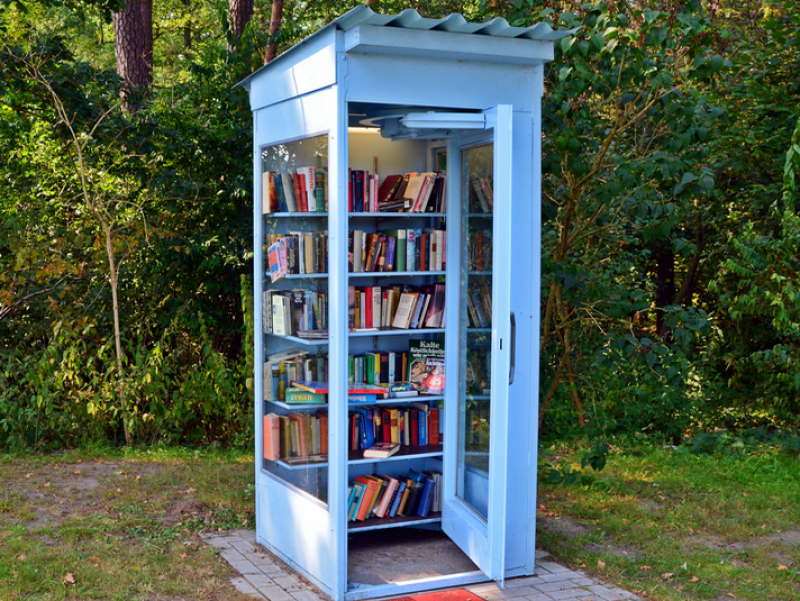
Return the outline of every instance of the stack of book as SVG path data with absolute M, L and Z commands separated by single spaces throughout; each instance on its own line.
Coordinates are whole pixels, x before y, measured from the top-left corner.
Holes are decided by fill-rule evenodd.
M 358 229 L 350 230 L 348 244 L 349 270 L 356 273 L 371 272 L 442 271 L 446 269 L 447 260 L 446 253 L 446 230 L 431 228 L 398 228 L 375 232 L 369 232 Z
M 400 516 L 416 516 L 424 518 L 429 516 L 430 512 L 441 512 L 441 496 L 442 474 L 438 472 L 421 472 L 411 469 L 405 478 L 383 474 L 379 476 L 357 476 L 348 488 L 348 520 L 353 521 L 363 521 L 374 518 L 394 518 Z
M 270 269 L 267 273 L 273 283 L 290 274 L 314 274 L 327 273 L 328 267 L 328 237 L 325 231 L 307 232 L 289 235 L 270 235 L 266 237 L 268 265 Z
M 476 272 L 491 271 L 492 267 L 492 232 L 488 229 L 471 228 L 468 239 L 468 271 Z
M 328 295 L 326 291 L 301 289 L 291 290 L 268 290 L 263 292 L 263 312 L 262 317 L 264 332 L 284 336 L 296 336 L 304 338 L 327 338 Z
M 443 328 L 445 319 L 445 284 L 436 284 L 418 286 L 408 285 L 355 287 L 349 285 L 349 329 L 356 331 L 365 331 L 383 329 L 402 329 Z
M 348 198 L 348 211 L 353 212 L 404 212 L 437 213 L 446 211 L 446 174 L 434 172 L 421 173 L 413 172 L 388 176 L 379 186 L 379 176 L 362 170 L 350 170 Z
M 264 364 L 263 370 L 264 392 L 264 401 L 301 402 L 297 400 L 289 401 L 286 397 L 286 392 L 290 387 L 291 380 L 321 380 L 326 381 L 328 377 L 328 358 L 327 354 L 314 355 L 305 350 L 298 348 L 294 348 L 275 354 L 268 357 Z
M 493 212 L 493 195 L 492 184 L 489 177 L 480 177 L 476 176 L 471 179 L 472 188 L 474 193 L 470 195 L 470 211 L 478 213 L 489 213 Z
M 278 212 L 302 212 L 306 213 L 323 212 L 328 210 L 327 173 L 324 169 L 308 166 L 298 168 L 293 172 L 274 172 L 268 171 L 262 173 L 262 214 L 268 214 Z
M 427 403 L 412 402 L 409 407 L 395 407 L 385 408 L 368 406 L 356 408 L 349 412 L 349 450 L 354 451 L 363 450 L 365 458 L 370 456 L 367 452 L 379 443 L 392 443 L 400 446 L 421 447 L 440 444 L 442 440 L 440 429 L 440 412 L 438 408 L 431 408 Z
M 320 409 L 314 414 L 303 412 L 290 413 L 284 416 L 273 413 L 266 414 L 263 419 L 263 451 L 265 459 L 273 461 L 284 461 L 291 464 L 321 462 L 327 460 L 328 446 L 328 416 L 326 410 Z
M 491 289 L 488 283 L 478 285 L 474 284 L 471 285 L 466 296 L 468 312 L 468 327 L 481 328 L 486 328 L 491 326 L 492 303 L 491 296 Z

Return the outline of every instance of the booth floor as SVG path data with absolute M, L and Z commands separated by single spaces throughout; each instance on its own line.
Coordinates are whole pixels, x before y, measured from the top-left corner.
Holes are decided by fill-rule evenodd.
M 402 529 L 398 529 L 395 541 L 376 534 L 366 538 L 367 532 L 355 535 L 359 540 L 350 539 L 350 580 L 359 579 L 362 584 L 379 584 L 421 576 L 471 571 L 475 569 L 474 564 L 456 548 L 454 553 L 449 540 L 443 541 L 433 532 L 415 530 L 402 534 Z M 222 557 L 239 574 L 230 581 L 243 596 L 264 601 L 329 601 L 329 597 L 256 542 L 254 531 L 237 530 L 222 532 L 213 532 L 201 535 L 208 544 L 216 548 Z M 546 552 L 536 551 L 536 575 L 505 580 L 503 589 L 493 582 L 461 587 L 486 601 L 638 601 L 639 597 L 620 588 L 591 579 L 585 574 L 554 563 Z M 410 547 L 401 550 L 403 538 L 414 539 L 405 541 Z M 389 556 L 392 561 L 378 561 Z M 418 569 L 423 564 L 425 573 Z

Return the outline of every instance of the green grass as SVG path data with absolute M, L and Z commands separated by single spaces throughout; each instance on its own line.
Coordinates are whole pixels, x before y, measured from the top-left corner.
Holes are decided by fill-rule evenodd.
M 253 467 L 252 455 L 235 452 L 158 449 L 142 451 L 92 449 L 49 455 L 0 455 L 0 567 L 0 600 L 100 599 L 117 600 L 226 599 L 247 600 L 228 583 L 233 573 L 196 534 L 200 531 L 254 526 Z M 70 573 L 75 583 L 67 582 Z
M 652 599 L 666 600 L 683 599 L 713 600 L 784 601 L 800 599 L 800 458 L 768 448 L 746 455 L 735 454 L 695 455 L 681 449 L 645 448 L 614 450 L 604 471 L 594 475 L 585 470 L 579 484 L 559 485 L 543 483 L 540 476 L 537 546 L 546 548 L 559 560 Z M 545 452 L 545 461 L 580 470 L 579 455 L 573 449 L 554 447 Z

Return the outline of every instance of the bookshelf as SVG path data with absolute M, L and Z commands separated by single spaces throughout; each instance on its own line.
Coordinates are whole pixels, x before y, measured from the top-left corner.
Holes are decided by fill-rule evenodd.
M 526 29 L 511 27 L 501 19 L 475 25 L 456 15 L 443 20 L 421 18 L 412 9 L 399 15 L 376 15 L 367 7 L 357 7 L 244 80 L 253 110 L 256 476 L 257 539 L 337 601 L 404 596 L 418 591 L 534 573 L 538 365 L 541 114 L 544 64 L 551 60 L 553 41 L 564 36 L 542 24 Z M 363 533 L 376 531 L 388 545 L 394 528 L 440 530 L 475 564 L 476 570 L 400 581 L 377 585 L 360 581 L 349 551 Z M 407 381 L 429 394 L 410 397 L 370 392 L 369 386 Z M 383 458 L 364 457 L 364 446 L 398 438 L 399 451 Z M 386 491 L 372 507 L 358 505 L 358 485 Z M 435 481 L 438 500 L 421 506 L 426 483 Z M 292 382 L 326 382 L 325 386 L 308 386 L 306 398 Z

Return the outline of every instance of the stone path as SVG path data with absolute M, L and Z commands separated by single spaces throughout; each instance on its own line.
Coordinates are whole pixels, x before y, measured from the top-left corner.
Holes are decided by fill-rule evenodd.
M 241 592 L 261 601 L 330 601 L 328 597 L 282 562 L 255 543 L 255 531 L 239 530 L 201 535 L 206 542 L 218 549 L 220 554 L 240 575 L 231 579 L 232 584 Z M 534 576 L 507 579 L 503 590 L 494 582 L 462 587 L 489 601 L 639 601 L 639 597 L 621 589 L 592 579 L 580 571 L 574 571 L 548 560 L 549 556 L 546 552 L 537 551 L 536 572 Z

